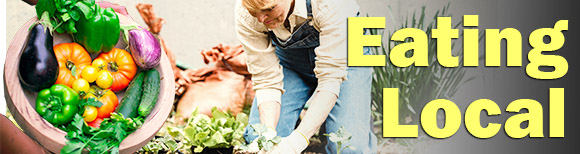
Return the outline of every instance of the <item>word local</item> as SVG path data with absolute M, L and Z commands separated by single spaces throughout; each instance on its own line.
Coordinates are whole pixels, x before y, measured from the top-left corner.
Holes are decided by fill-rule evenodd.
M 436 99 L 426 104 L 421 113 L 420 117 L 421 125 L 427 134 L 435 138 L 447 138 L 456 133 L 460 126 L 461 122 L 461 112 L 456 104 L 449 100 L 443 99 Z M 529 135 L 531 137 L 544 137 L 543 132 L 543 107 L 538 101 L 530 99 L 519 99 L 511 102 L 507 107 L 505 111 L 518 113 L 523 109 L 527 109 L 529 113 L 520 113 L 512 116 L 505 121 L 505 131 L 508 136 L 512 138 L 522 138 Z M 383 137 L 418 137 L 418 125 L 399 125 L 399 104 L 398 99 L 399 97 L 398 88 L 383 88 Z M 465 111 L 465 126 L 470 134 L 478 138 L 489 138 L 495 136 L 501 128 L 501 124 L 495 123 L 488 123 L 486 128 L 480 125 L 480 114 L 483 110 L 487 110 L 487 115 L 500 115 L 501 111 L 499 107 L 494 101 L 487 99 L 478 99 L 471 103 Z M 550 137 L 564 137 L 564 88 L 550 88 L 549 101 L 549 129 Z M 442 129 L 438 127 L 436 121 L 437 113 L 440 108 L 445 112 L 445 125 Z M 528 128 L 521 129 L 520 124 L 529 121 Z

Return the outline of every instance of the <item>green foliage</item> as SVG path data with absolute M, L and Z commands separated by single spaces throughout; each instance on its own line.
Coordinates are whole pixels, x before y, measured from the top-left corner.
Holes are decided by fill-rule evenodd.
M 416 67 L 412 65 L 404 68 L 394 66 L 389 60 L 385 67 L 374 67 L 374 75 L 372 81 L 372 100 L 373 114 L 375 121 L 375 125 L 379 126 L 382 125 L 382 120 L 383 88 L 399 88 L 399 120 L 401 124 L 418 124 L 418 115 L 416 111 L 430 101 L 436 99 L 448 99 L 456 93 L 462 84 L 474 79 L 474 76 L 465 80 L 465 69 L 461 68 L 463 64 L 462 58 L 459 59 L 460 63 L 458 68 L 446 68 L 440 65 L 437 61 L 436 52 L 437 52 L 436 39 L 431 38 L 432 29 L 435 29 L 435 22 L 437 17 L 450 17 L 449 8 L 449 4 L 440 11 L 437 11 L 433 17 L 433 21 L 427 25 L 425 22 L 425 6 L 423 6 L 419 17 L 417 20 L 415 12 L 411 18 L 406 18 L 405 22 L 401 25 L 399 29 L 408 28 L 415 28 L 423 30 L 428 36 L 428 55 L 429 65 L 426 67 Z M 404 43 L 413 41 L 409 38 L 402 42 L 398 41 L 385 41 L 380 48 L 373 48 L 373 54 L 378 55 L 389 55 L 389 51 L 397 45 Z M 377 35 L 380 33 L 385 34 L 375 29 L 371 29 L 371 35 Z M 405 56 L 410 57 L 413 53 L 413 51 L 408 51 Z M 462 23 L 460 22 L 453 27 L 456 28 Z M 455 56 L 462 56 L 461 52 Z M 391 37 L 391 31 L 387 34 Z M 377 132 L 378 136 L 383 132 Z M 452 47 L 456 46 L 454 41 Z
M 81 99 L 79 103 L 79 106 L 83 107 L 87 105 L 98 107 L 101 107 L 103 105 L 102 102 L 101 102 L 95 98 L 91 97 L 88 98 L 82 99 Z M 82 113 L 84 112 L 80 112 L 78 113 Z
M 119 153 L 119 146 L 123 139 L 136 130 L 141 126 L 144 119 L 138 117 L 133 119 L 129 118 L 124 118 L 124 116 L 116 113 L 111 113 L 111 117 L 106 119 L 101 123 L 100 128 L 94 128 L 84 124 L 83 118 L 78 114 L 76 114 L 71 123 L 67 125 L 66 129 L 67 135 L 66 137 L 68 140 L 65 146 L 61 149 L 61 153 L 70 154 L 79 154 L 83 152 L 83 149 L 87 148 L 90 154 L 115 153 Z
M 337 154 L 340 154 L 343 149 L 347 149 L 356 150 L 356 147 L 349 145 L 348 144 L 352 136 L 352 134 L 351 134 L 345 130 L 343 126 L 341 126 L 337 132 L 332 133 L 328 134 L 324 134 L 324 135 L 329 137 L 329 139 L 331 142 L 335 142 L 337 145 Z M 344 144 L 344 148 L 343 146 Z
M 95 16 L 95 8 L 96 4 L 94 0 L 39 0 L 35 7 L 37 16 L 41 21 L 44 26 L 49 28 L 51 33 L 55 30 L 60 33 L 66 32 L 72 34 L 77 32 L 77 29 L 75 27 L 77 21 L 82 17 L 89 19 Z
M 151 141 L 139 150 L 139 153 L 159 153 L 163 151 L 171 152 L 172 153 L 176 152 L 180 148 L 182 148 L 182 144 L 180 144 L 170 136 L 163 136 L 165 137 L 157 138 L 156 138 Z
M 184 127 L 167 126 L 167 135 L 162 138 L 156 139 L 146 145 L 142 150 L 148 152 L 156 152 L 162 150 L 172 152 L 181 151 L 179 152 L 193 153 L 190 148 L 194 147 L 193 152 L 197 153 L 201 152 L 206 148 L 227 148 L 245 143 L 243 136 L 245 126 L 247 125 L 248 117 L 245 113 L 240 113 L 235 117 L 226 112 L 223 112 L 214 107 L 212 110 L 212 117 L 198 113 L 197 109 L 194 111 Z M 182 141 L 178 143 L 175 141 Z M 156 144 L 158 143 L 164 143 L 162 144 Z

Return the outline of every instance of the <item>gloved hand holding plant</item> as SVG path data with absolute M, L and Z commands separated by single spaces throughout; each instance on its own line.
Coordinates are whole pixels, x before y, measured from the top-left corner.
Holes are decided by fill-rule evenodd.
M 250 152 L 257 152 L 261 150 L 268 150 L 272 149 L 273 146 L 281 142 L 281 137 L 277 136 L 277 133 L 275 129 L 267 126 L 263 124 L 253 124 L 255 125 L 250 125 L 254 130 L 254 135 L 255 135 L 259 136 L 253 140 L 249 145 L 240 145 L 239 149 L 246 150 Z

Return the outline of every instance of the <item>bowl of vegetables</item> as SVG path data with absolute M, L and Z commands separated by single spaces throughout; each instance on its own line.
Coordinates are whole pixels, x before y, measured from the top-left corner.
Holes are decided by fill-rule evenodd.
M 159 53 L 159 64 L 151 68 L 136 67 L 137 72 L 134 78 L 127 81 L 128 88 L 109 90 L 115 96 L 118 103 L 113 109 L 127 106 L 127 102 L 132 101 L 130 97 L 133 93 L 145 91 L 145 87 L 137 84 L 147 85 L 149 73 L 154 71 L 158 80 L 155 84 L 149 84 L 147 88 L 158 90 L 158 95 L 151 95 L 157 100 L 149 105 L 146 115 L 138 118 L 128 119 L 112 111 L 101 125 L 101 129 L 93 128 L 87 125 L 86 118 L 82 113 L 78 113 L 74 116 L 84 116 L 65 119 L 74 114 L 66 113 L 78 110 L 83 111 L 88 111 L 80 107 L 73 110 L 64 110 L 67 105 L 62 106 L 61 115 L 56 115 L 52 118 L 47 118 L 46 113 L 40 113 L 38 100 L 44 99 L 50 104 L 49 100 L 58 95 L 58 100 L 76 100 L 66 97 L 74 92 L 66 91 L 74 88 L 63 88 L 65 84 L 58 84 L 48 85 L 52 88 L 39 88 L 38 86 L 44 84 L 50 80 L 61 80 L 48 75 L 59 69 L 47 69 L 47 67 L 54 67 L 54 63 L 46 63 L 46 66 L 34 65 L 25 65 L 37 61 L 42 61 L 44 57 L 35 57 L 33 56 L 47 56 L 39 54 L 26 55 L 24 48 L 28 46 L 41 46 L 47 44 L 31 43 L 29 38 L 31 33 L 40 33 L 34 27 L 38 21 L 38 17 L 33 17 L 18 30 L 7 51 L 4 69 L 4 89 L 7 105 L 15 119 L 24 132 L 44 147 L 55 153 L 71 153 L 90 150 L 111 151 L 117 150 L 121 153 L 133 153 L 149 142 L 166 121 L 174 102 L 174 78 L 171 65 L 164 52 Z M 54 32 L 49 40 L 54 46 L 74 42 L 72 35 Z M 115 49 L 129 49 L 121 34 L 115 45 Z M 118 15 L 121 23 L 133 22 L 129 17 Z M 91 62 L 102 55 L 95 53 L 89 53 Z M 84 103 L 98 99 L 83 99 L 82 95 L 76 99 Z M 34 57 L 30 62 L 26 60 L 21 60 L 22 55 L 29 57 Z M 23 76 L 35 76 L 39 77 L 23 80 Z M 99 109 L 104 108 L 104 103 L 98 103 Z M 133 106 L 135 114 L 139 115 L 137 107 Z M 53 96 L 46 96 L 47 91 L 51 91 Z M 140 83 L 134 84 L 132 83 L 140 78 Z M 135 130 L 129 131 L 124 131 L 128 128 Z M 109 87 L 114 87 L 116 83 L 114 83 Z M 113 138 L 112 142 L 106 138 Z M 41 34 L 34 37 L 43 37 Z M 141 58 L 147 58 L 140 54 Z M 140 88 L 130 88 L 134 86 Z M 56 81 L 61 83 L 65 81 Z

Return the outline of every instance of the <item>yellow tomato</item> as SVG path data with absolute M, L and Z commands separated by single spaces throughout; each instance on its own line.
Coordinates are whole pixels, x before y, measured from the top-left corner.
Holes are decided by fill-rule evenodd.
M 90 83 L 94 82 L 98 76 L 98 71 L 96 67 L 90 66 L 85 67 L 82 71 L 81 76 L 81 77 Z
M 96 68 L 97 68 L 98 71 L 104 70 L 108 70 L 108 65 L 106 61 L 102 59 L 96 59 L 92 62 L 92 66 Z
M 97 86 L 99 86 L 101 88 L 106 89 L 112 86 L 113 82 L 113 78 L 110 72 L 105 70 L 103 70 L 99 72 L 96 81 Z
M 86 94 L 90 88 L 90 86 L 88 82 L 84 79 L 82 78 L 78 78 L 80 79 L 76 79 L 73 83 L 72 88 L 78 92 L 78 93 L 82 94 Z
M 85 110 L 83 114 L 83 119 L 87 122 L 91 122 L 95 120 L 98 114 L 98 111 L 96 107 L 95 106 L 87 105 L 83 107 L 85 108 Z

